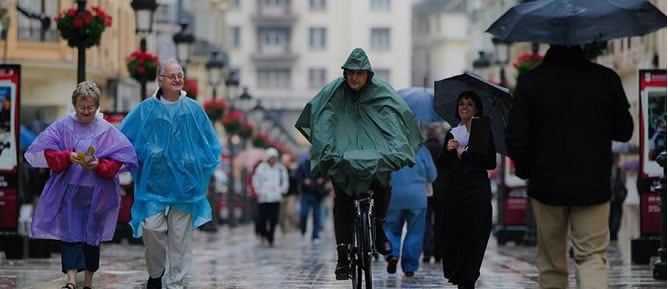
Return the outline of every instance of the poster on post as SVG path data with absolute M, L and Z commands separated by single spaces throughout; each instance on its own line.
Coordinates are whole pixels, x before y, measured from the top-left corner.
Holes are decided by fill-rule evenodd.
M 656 163 L 655 159 L 657 154 L 666 149 L 666 70 L 639 70 L 640 120 L 640 145 L 641 151 L 640 158 L 641 176 L 644 178 L 657 178 L 663 176 L 663 169 Z
M 0 64 L 0 99 L 1 103 L 0 108 L 0 231 L 8 231 L 15 232 L 17 228 L 19 200 L 18 191 L 18 139 L 19 131 L 18 118 L 20 91 L 20 65 L 10 64 Z

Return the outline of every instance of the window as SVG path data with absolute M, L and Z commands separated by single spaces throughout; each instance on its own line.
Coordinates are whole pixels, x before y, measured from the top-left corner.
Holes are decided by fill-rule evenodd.
M 389 11 L 391 7 L 391 0 L 370 0 L 371 10 L 374 11 Z
M 326 28 L 320 27 L 311 27 L 313 28 L 309 28 L 309 47 L 312 48 L 318 49 L 322 49 L 326 48 L 327 41 L 327 32 Z
M 289 69 L 273 68 L 269 69 L 258 69 L 258 87 L 262 89 L 289 89 L 291 86 L 291 73 Z
M 241 0 L 231 0 L 230 2 L 229 0 L 231 8 L 237 9 L 240 8 L 241 4 Z
M 230 43 L 233 48 L 239 48 L 241 45 L 241 27 L 237 26 L 232 26 L 230 29 Z
M 387 82 L 390 82 L 390 70 L 388 69 L 374 69 L 374 76 L 372 77 L 383 80 Z
M 326 0 L 310 0 L 309 3 L 310 9 L 311 11 L 315 11 L 326 10 L 327 2 Z
M 260 44 L 260 52 L 265 53 L 283 53 L 288 51 L 289 39 L 289 28 L 272 27 L 270 28 L 259 28 Z
M 326 69 L 318 68 L 311 68 L 308 73 L 309 81 L 309 86 L 307 86 L 311 89 L 316 89 L 321 88 L 325 85 L 327 81 L 326 74 Z
M 382 50 L 386 50 L 390 48 L 390 29 L 388 28 L 371 28 L 371 48 L 376 49 Z
M 58 39 L 58 35 L 56 29 L 56 24 L 53 22 L 48 30 L 43 30 L 39 16 L 35 15 L 44 15 L 52 19 L 59 13 L 58 8 L 58 1 L 38 0 L 23 0 L 16 4 L 17 8 L 20 8 L 18 15 L 17 23 L 18 39 L 21 40 L 47 42 L 56 42 Z M 22 10 L 25 14 L 21 12 Z

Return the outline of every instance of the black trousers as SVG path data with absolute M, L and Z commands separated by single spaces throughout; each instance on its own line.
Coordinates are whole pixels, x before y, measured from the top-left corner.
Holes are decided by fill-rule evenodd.
M 354 200 L 352 196 L 347 194 L 341 189 L 335 185 L 334 186 L 335 195 L 333 211 L 335 236 L 337 245 L 344 243 L 348 244 L 352 243 L 353 226 L 354 218 Z M 374 200 L 374 211 L 376 220 L 384 220 L 388 210 L 391 194 L 391 190 L 389 186 L 384 186 L 376 182 L 371 184 L 371 188 L 374 192 L 373 198 Z
M 279 202 L 270 202 L 266 203 L 258 203 L 258 216 L 256 229 L 262 237 L 266 239 L 271 245 L 274 240 L 274 235 L 276 226 L 278 222 L 279 214 Z

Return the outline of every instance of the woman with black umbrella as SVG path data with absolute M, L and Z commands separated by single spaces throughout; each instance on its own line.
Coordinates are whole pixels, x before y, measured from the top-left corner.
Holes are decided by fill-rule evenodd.
M 486 145 L 468 142 L 474 117 L 482 117 L 482 102 L 477 94 L 473 91 L 464 91 L 458 95 L 455 116 L 461 122 L 447 133 L 437 166 L 445 172 L 445 190 L 443 200 L 442 228 L 438 228 L 442 234 L 442 242 L 434 245 L 441 247 L 444 276 L 459 288 L 474 288 L 480 273 L 480 268 L 491 230 L 492 224 L 491 189 L 487 171 L 496 168 L 496 151 L 492 134 L 489 128 L 482 128 L 488 130 L 486 149 L 469 149 L 471 145 Z

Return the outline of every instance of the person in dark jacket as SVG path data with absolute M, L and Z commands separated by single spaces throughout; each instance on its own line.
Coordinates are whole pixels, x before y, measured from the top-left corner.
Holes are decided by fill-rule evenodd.
M 314 244 L 318 244 L 320 241 L 319 233 L 321 228 L 322 208 L 323 199 L 327 196 L 327 190 L 325 186 L 327 181 L 324 177 L 313 177 L 311 171 L 310 152 L 307 157 L 300 162 L 296 172 L 296 178 L 298 183 L 301 187 L 300 206 L 300 230 L 302 235 L 305 236 L 307 229 L 307 224 L 309 212 L 312 212 L 313 223 L 312 227 L 311 240 Z
M 530 198 L 537 227 L 537 261 L 540 288 L 568 288 L 568 264 L 567 250 L 568 238 L 572 242 L 578 288 L 608 288 L 607 252 L 609 241 L 608 218 L 611 195 L 610 180 L 612 163 L 611 140 L 626 142 L 632 137 L 633 125 L 628 102 L 618 75 L 612 70 L 587 60 L 581 47 L 552 45 L 545 55 L 543 62 L 534 69 L 521 75 L 518 80 L 506 134 L 509 155 L 515 163 L 517 176 L 529 180 L 527 193 Z
M 436 229 L 442 227 L 442 208 L 439 200 L 442 200 L 444 173 L 439 172 L 436 179 L 432 184 L 432 195 L 427 198 L 426 224 L 423 242 L 423 246 L 422 259 L 423 263 L 430 263 L 432 256 L 437 264 L 441 259 L 441 254 L 439 246 L 434 245 L 441 243 L 440 230 Z M 425 144 L 431 155 L 435 165 L 441 152 L 444 136 L 444 123 L 439 122 L 429 123 L 426 127 L 426 135 Z
M 496 168 L 496 153 L 493 136 L 490 129 L 486 153 L 476 153 L 468 150 L 470 130 L 473 117 L 481 117 L 483 109 L 479 95 L 472 91 L 464 91 L 458 96 L 455 115 L 461 122 L 447 133 L 437 164 L 444 173 L 445 182 L 444 195 L 440 204 L 443 209 L 441 233 L 443 238 L 439 244 L 442 255 L 442 261 L 444 277 L 460 288 L 474 288 L 475 283 L 480 275 L 480 269 L 492 227 L 491 187 L 487 171 Z

